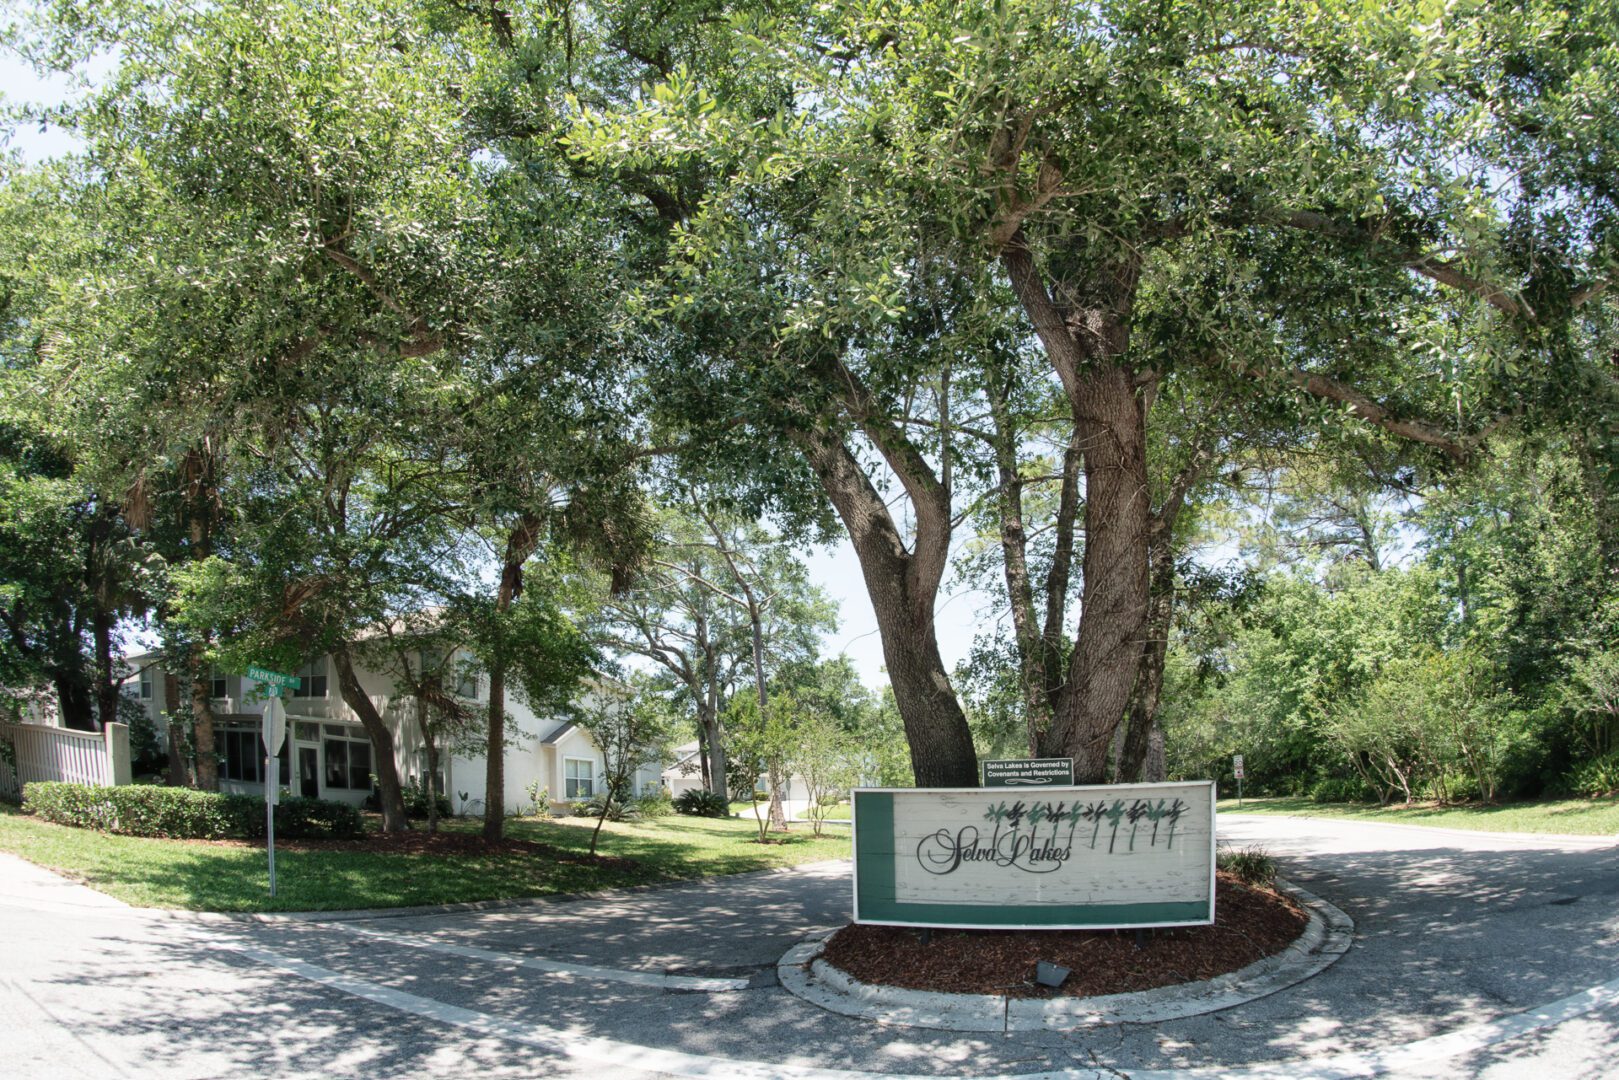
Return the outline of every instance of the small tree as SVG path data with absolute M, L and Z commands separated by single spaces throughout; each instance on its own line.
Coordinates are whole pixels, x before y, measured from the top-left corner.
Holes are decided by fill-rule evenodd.
M 826 815 L 837 794 L 848 790 L 858 780 L 859 768 L 854 752 L 853 737 L 826 711 L 811 705 L 799 708 L 797 719 L 797 746 L 792 758 L 792 769 L 804 780 L 808 801 L 807 813 L 815 836 L 821 835 Z M 790 706 L 800 706 L 796 698 L 789 697 L 784 700 Z
M 731 734 L 731 758 L 735 764 L 729 771 L 734 791 L 747 791 L 752 798 L 760 776 L 769 778 L 772 790 L 779 790 L 781 781 L 791 770 L 798 748 L 799 733 L 793 721 L 794 701 L 789 694 L 774 699 L 761 711 L 757 700 L 750 696 L 737 695 L 728 706 L 726 725 Z M 753 798 L 753 805 L 761 843 L 765 843 L 771 823 L 759 799 Z M 778 827 L 785 830 L 784 820 Z
M 675 736 L 674 725 L 664 702 L 644 692 L 625 698 L 602 698 L 581 713 L 578 724 L 589 734 L 604 758 L 602 797 L 596 825 L 591 837 L 590 854 L 595 855 L 601 827 L 614 806 L 623 806 L 631 796 L 635 773 L 644 766 L 661 765 L 669 759 L 669 747 Z

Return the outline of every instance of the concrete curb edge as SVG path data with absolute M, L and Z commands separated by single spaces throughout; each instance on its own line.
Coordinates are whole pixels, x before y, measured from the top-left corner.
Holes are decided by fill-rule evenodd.
M 862 983 L 819 959 L 830 931 L 811 935 L 790 949 L 777 964 L 778 980 L 788 992 L 828 1011 L 881 1023 L 952 1031 L 1001 1032 L 1045 1030 L 1062 1031 L 1124 1023 L 1158 1023 L 1229 1009 L 1273 994 L 1321 973 L 1347 953 L 1354 939 L 1354 925 L 1349 916 L 1330 902 L 1279 878 L 1276 886 L 1302 904 L 1310 917 L 1305 929 L 1287 949 L 1233 972 L 1205 981 L 1131 993 L 1089 998 L 1033 999 L 909 990 Z

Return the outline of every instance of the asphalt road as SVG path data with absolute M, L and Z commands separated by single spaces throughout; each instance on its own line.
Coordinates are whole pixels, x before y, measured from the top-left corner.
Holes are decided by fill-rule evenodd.
M 1262 844 L 1281 859 L 1286 877 L 1338 905 L 1357 922 L 1356 947 L 1323 974 L 1263 1000 L 1190 1020 L 1049 1034 L 979 1035 L 886 1026 L 833 1015 L 788 995 L 774 981 L 774 962 L 807 932 L 846 922 L 850 902 L 847 864 L 827 864 L 709 883 L 495 911 L 334 920 L 200 918 L 135 910 L 4 855 L 0 867 L 0 1077 L 505 1077 L 792 1077 L 805 1080 L 866 1076 L 1133 1077 L 1204 1076 L 1619 1077 L 1619 848 L 1608 842 L 1501 836 L 1334 821 L 1221 815 L 1222 841 Z

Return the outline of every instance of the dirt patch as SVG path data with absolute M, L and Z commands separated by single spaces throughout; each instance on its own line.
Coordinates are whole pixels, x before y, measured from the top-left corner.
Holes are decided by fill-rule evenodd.
M 1288 947 L 1303 931 L 1309 919 L 1293 900 L 1275 891 L 1250 887 L 1223 873 L 1217 875 L 1216 922 L 1213 926 L 1146 930 L 1142 949 L 1136 947 L 1135 931 L 1067 931 L 935 930 L 925 945 L 920 931 L 908 928 L 850 924 L 829 939 L 822 958 L 862 982 L 930 991 L 1008 995 L 1016 997 L 1093 996 L 1137 991 L 1207 979 L 1239 969 Z M 1054 990 L 1034 984 L 1036 962 L 1042 960 L 1072 969 L 1063 987 Z

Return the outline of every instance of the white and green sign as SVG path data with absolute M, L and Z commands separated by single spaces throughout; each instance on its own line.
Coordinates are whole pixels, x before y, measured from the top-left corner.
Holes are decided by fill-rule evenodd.
M 854 908 L 855 922 L 930 927 L 999 928 L 1124 928 L 1212 924 L 1214 920 L 1214 783 L 1203 782 L 1025 789 L 855 789 L 852 800 L 855 861 Z

